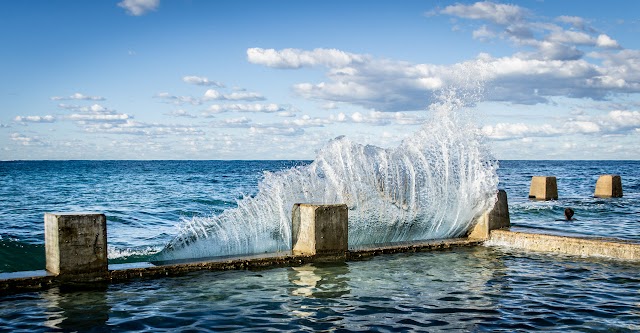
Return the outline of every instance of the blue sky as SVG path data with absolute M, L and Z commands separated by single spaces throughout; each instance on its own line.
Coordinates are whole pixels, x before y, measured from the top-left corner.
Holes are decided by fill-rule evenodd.
M 483 100 L 474 105 L 479 129 L 485 133 L 497 159 L 640 159 L 640 34 L 639 1 L 535 1 L 497 2 L 413 1 L 215 1 L 193 0 L 40 1 L 1 1 L 0 7 L 0 160 L 25 159 L 310 159 L 330 139 L 343 134 L 360 143 L 392 148 L 430 117 L 429 105 L 442 87 L 464 87 L 469 78 L 484 78 Z

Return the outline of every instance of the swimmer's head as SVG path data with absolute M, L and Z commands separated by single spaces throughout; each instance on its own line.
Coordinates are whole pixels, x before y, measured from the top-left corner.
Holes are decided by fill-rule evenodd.
M 573 209 L 569 208 L 566 208 L 564 211 L 564 213 L 566 220 L 571 220 L 574 214 L 574 213 Z

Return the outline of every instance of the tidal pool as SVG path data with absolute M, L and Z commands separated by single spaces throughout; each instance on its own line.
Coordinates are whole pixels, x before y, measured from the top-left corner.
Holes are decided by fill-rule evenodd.
M 96 332 L 147 331 L 292 331 L 506 331 L 613 331 L 620 332 L 640 330 L 640 263 L 520 252 L 501 248 L 477 247 L 440 251 L 379 256 L 367 260 L 328 264 L 319 264 L 255 271 L 199 272 L 172 278 L 142 280 L 110 285 L 105 290 L 66 292 L 57 289 L 0 297 L 0 331 L 92 331 Z

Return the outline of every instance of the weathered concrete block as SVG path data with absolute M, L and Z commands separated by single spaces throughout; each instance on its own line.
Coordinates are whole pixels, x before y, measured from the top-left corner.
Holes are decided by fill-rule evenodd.
M 618 198 L 623 196 L 621 177 L 618 175 L 601 175 L 597 181 L 595 190 L 594 195 L 595 197 L 604 198 L 609 198 L 614 197 Z
M 58 275 L 72 281 L 80 282 L 98 280 L 106 276 L 108 272 L 106 218 L 104 214 L 92 213 L 45 213 L 45 235 L 46 269 L 50 273 Z
M 292 212 L 292 249 L 294 254 L 299 254 L 344 257 L 345 253 L 348 249 L 348 207 L 344 204 L 294 204 Z
M 508 207 L 507 193 L 503 190 L 499 190 L 497 194 L 497 200 L 493 208 L 479 217 L 474 228 L 473 228 L 468 236 L 469 238 L 478 239 L 488 239 L 490 235 L 491 230 L 506 228 L 510 227 L 510 219 Z
M 533 199 L 542 200 L 558 200 L 558 195 L 556 177 L 552 176 L 533 176 L 531 182 L 530 189 L 529 198 Z

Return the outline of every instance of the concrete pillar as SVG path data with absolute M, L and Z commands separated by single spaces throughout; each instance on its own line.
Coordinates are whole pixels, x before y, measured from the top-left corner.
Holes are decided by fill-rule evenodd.
M 503 190 L 499 190 L 497 194 L 497 200 L 494 206 L 490 211 L 486 212 L 478 218 L 474 228 L 473 228 L 468 236 L 469 238 L 478 239 L 488 239 L 490 235 L 491 230 L 506 228 L 510 227 L 510 219 L 508 207 L 507 193 Z
M 294 204 L 292 211 L 292 250 L 294 254 L 300 254 L 327 257 L 334 257 L 337 259 L 344 259 L 348 248 L 348 207 L 344 204 Z
M 73 282 L 85 282 L 98 281 L 104 279 L 108 272 L 106 218 L 104 214 L 92 213 L 45 213 L 45 235 L 46 271 L 59 276 L 61 280 Z
M 595 197 L 604 198 L 609 198 L 613 197 L 618 198 L 623 196 L 621 177 L 618 175 L 601 175 L 597 181 L 595 190 L 594 195 Z
M 530 199 L 543 200 L 558 200 L 558 195 L 556 177 L 552 176 L 533 176 L 531 181 L 529 197 Z

